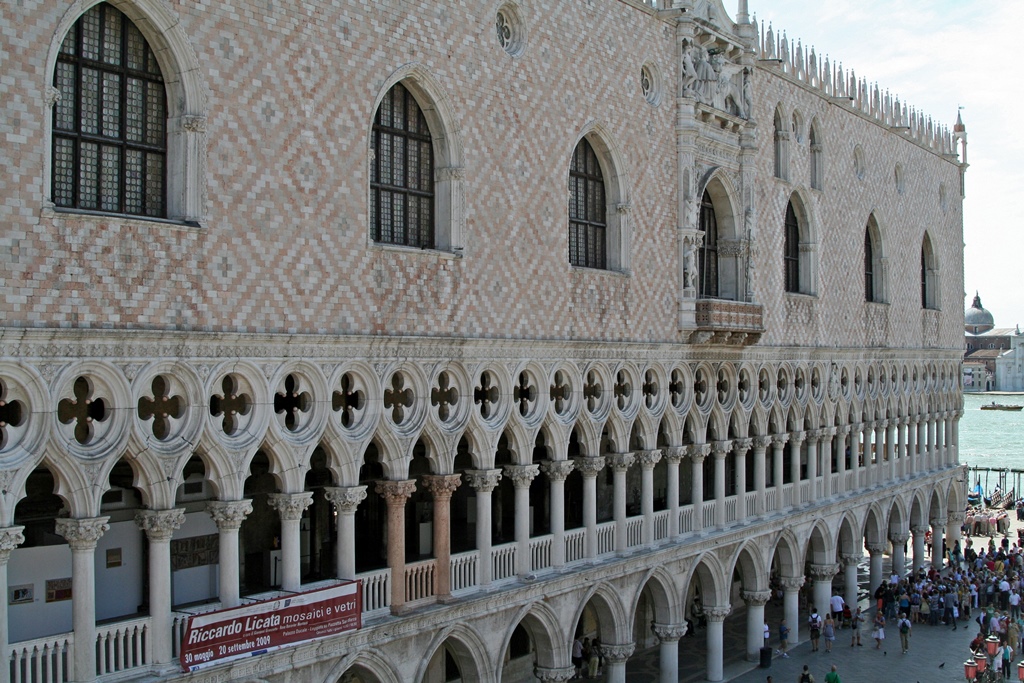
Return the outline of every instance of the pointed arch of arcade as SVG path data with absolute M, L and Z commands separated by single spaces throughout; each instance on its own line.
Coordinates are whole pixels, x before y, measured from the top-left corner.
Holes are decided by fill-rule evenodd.
M 694 563 L 683 584 L 682 596 L 686 597 L 689 593 L 695 578 L 699 581 L 702 588 L 702 602 L 704 609 L 715 607 L 726 607 L 730 606 L 727 584 L 725 568 L 714 554 L 710 552 L 704 552 Z
M 521 625 L 528 633 L 533 643 L 537 666 L 552 668 L 570 666 L 570 647 L 571 641 L 567 641 L 565 635 L 557 617 L 551 609 L 543 603 L 533 602 L 522 607 L 509 622 L 509 626 L 504 635 L 502 642 L 507 643 L 511 641 L 515 629 Z
M 678 588 L 671 574 L 663 567 L 653 567 L 640 582 L 631 600 L 631 612 L 628 616 L 628 623 L 635 623 L 642 593 L 647 590 L 652 598 L 655 618 L 658 623 L 669 624 L 680 623 L 683 619 L 681 603 L 676 597 L 679 593 Z
M 475 630 L 463 623 L 458 623 L 447 627 L 436 633 L 425 651 L 427 655 L 421 660 L 414 680 L 425 681 L 429 666 L 437 650 L 447 644 L 457 662 L 462 680 L 471 681 L 485 681 L 491 679 L 491 672 L 495 670 L 494 664 L 489 658 L 487 645 Z
M 359 652 L 354 655 L 347 655 L 341 658 L 337 664 L 328 672 L 324 679 L 324 683 L 339 683 L 344 675 L 357 669 L 362 669 L 374 676 L 378 683 L 403 683 L 403 679 L 398 673 L 394 665 L 383 655 L 375 649 L 367 649 Z
M 570 625 L 570 634 L 574 633 L 575 628 L 582 616 L 587 605 L 591 604 L 596 612 L 598 621 L 601 626 L 601 632 L 602 642 L 607 644 L 628 642 L 630 638 L 630 632 L 627 621 L 626 610 L 621 603 L 618 592 L 610 585 L 604 583 L 600 583 L 591 587 L 580 601 L 573 615 Z M 605 629 L 610 627 L 611 634 L 606 633 Z
M 737 548 L 730 562 L 732 569 L 729 573 L 730 578 L 738 570 L 742 578 L 744 590 L 753 591 L 767 590 L 769 585 L 768 563 L 762 555 L 762 551 L 755 540 L 748 540 Z
M 780 562 L 780 569 L 782 576 L 789 577 L 803 576 L 803 555 L 800 551 L 804 546 L 789 528 L 781 530 L 779 535 L 772 545 L 772 550 L 770 556 L 772 562 L 778 554 Z

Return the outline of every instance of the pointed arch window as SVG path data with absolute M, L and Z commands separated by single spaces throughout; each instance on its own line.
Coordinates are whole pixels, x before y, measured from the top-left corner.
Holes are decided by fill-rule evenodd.
M 373 159 L 371 165 L 371 200 L 370 213 L 371 235 L 374 242 L 420 248 L 434 248 L 434 160 L 431 134 L 422 110 L 410 91 L 398 82 L 387 92 L 378 108 L 373 125 Z
M 702 245 L 699 252 L 700 263 L 699 296 L 712 298 L 719 296 L 718 268 L 718 226 L 714 206 L 710 195 L 706 189 L 702 197 L 699 218 L 699 229 L 704 232 Z
M 605 182 L 597 156 L 591 144 L 584 138 L 577 145 L 572 158 L 569 177 L 569 261 L 574 266 L 601 269 L 607 268 L 607 228 Z
M 875 284 L 874 261 L 873 248 L 871 236 L 869 227 L 865 230 L 864 251 L 865 296 L 867 302 L 876 301 L 875 292 Z
M 938 289 L 939 271 L 936 256 L 929 236 L 926 234 L 922 243 L 921 254 L 921 298 L 922 308 L 938 310 L 939 306 Z
M 64 38 L 57 59 L 53 83 L 60 96 L 53 108 L 51 186 L 53 205 L 63 208 L 161 218 L 167 216 L 167 96 L 164 78 L 151 47 L 134 23 L 116 7 L 102 2 L 85 11 Z
M 784 226 L 785 233 L 784 248 L 785 291 L 795 293 L 801 292 L 800 271 L 800 225 L 791 200 L 787 205 Z
M 812 122 L 809 131 L 809 162 L 810 184 L 811 188 L 818 190 L 823 190 L 823 148 L 816 124 Z
M 781 111 L 777 109 L 774 118 L 774 173 L 775 177 L 784 180 L 788 179 L 788 145 L 790 134 L 783 121 Z

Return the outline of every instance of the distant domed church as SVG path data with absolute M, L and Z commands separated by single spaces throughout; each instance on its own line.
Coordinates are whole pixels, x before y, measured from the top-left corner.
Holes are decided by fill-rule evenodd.
M 979 292 L 975 296 L 970 307 L 965 310 L 964 318 L 965 336 L 965 352 L 963 374 L 964 392 L 979 391 L 1007 390 L 999 384 L 997 373 L 997 359 L 1011 348 L 1011 337 L 1020 333 L 1014 328 L 995 328 L 993 314 L 982 306 Z

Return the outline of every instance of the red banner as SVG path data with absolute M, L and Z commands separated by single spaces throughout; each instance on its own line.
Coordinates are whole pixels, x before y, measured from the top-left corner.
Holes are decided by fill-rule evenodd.
M 362 605 L 361 580 L 325 589 L 303 593 L 191 617 L 180 647 L 180 664 L 186 672 L 224 661 L 261 654 L 286 646 L 313 640 L 360 628 Z

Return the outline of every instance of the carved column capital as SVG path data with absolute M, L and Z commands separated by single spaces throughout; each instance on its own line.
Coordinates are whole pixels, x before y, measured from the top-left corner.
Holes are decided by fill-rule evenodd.
M 51 85 L 47 85 L 44 89 L 43 98 L 44 103 L 47 108 L 50 109 L 60 100 L 62 96 L 60 90 Z
M 755 448 L 764 449 L 768 448 L 772 443 L 772 437 L 769 435 L 759 435 L 754 437 L 753 444 Z
M 919 423 L 920 419 L 918 415 L 909 415 L 907 418 L 909 424 L 916 425 Z
M 771 441 L 773 446 L 777 447 L 783 446 L 790 441 L 790 435 L 785 433 L 771 435 Z
M 843 553 L 840 557 L 842 563 L 844 567 L 855 566 L 859 564 L 862 558 L 862 556 L 854 554 L 847 554 Z
M 312 492 L 305 491 L 297 493 L 276 493 L 268 495 L 268 506 L 278 512 L 280 517 L 281 521 L 295 521 L 301 519 L 303 511 L 312 503 Z
M 461 485 L 461 475 L 457 474 L 451 474 L 447 475 L 423 475 L 423 480 L 425 488 L 429 491 L 434 501 L 440 501 L 450 499 L 455 490 Z
M 886 544 L 882 543 L 867 543 L 865 546 L 871 556 L 879 555 L 883 554 L 886 548 Z
M 904 545 L 909 541 L 910 537 L 910 532 L 898 532 L 890 535 L 891 542 L 895 545 Z
M 416 485 L 414 480 L 380 480 L 375 483 L 375 490 L 377 494 L 381 496 L 389 507 L 396 505 L 404 505 L 407 500 L 415 491 Z
M 595 457 L 579 457 L 574 459 L 576 468 L 584 478 L 595 478 L 604 469 L 606 462 L 603 456 Z
M 947 522 L 947 520 L 940 518 L 935 518 L 930 520 L 929 520 L 932 527 L 935 528 L 941 528 L 945 526 Z
M 763 606 L 768 603 L 771 597 L 771 590 L 757 591 L 747 591 L 745 590 L 741 592 L 741 596 L 747 606 Z
M 25 541 L 23 533 L 25 526 L 11 526 L 13 527 L 0 528 L 0 565 L 8 563 L 10 552 Z
M 812 578 L 817 581 L 831 581 L 839 571 L 839 565 L 836 563 L 832 563 L 828 564 L 810 564 L 810 573 Z
M 814 429 L 805 431 L 806 439 L 807 443 L 816 443 L 821 440 L 822 437 L 825 436 L 825 430 L 819 429 Z
M 502 470 L 498 469 L 492 469 L 490 470 L 470 470 L 465 472 L 464 475 L 467 484 L 478 492 L 492 492 L 498 485 L 502 477 Z
M 842 425 L 838 427 L 837 426 L 836 431 L 837 435 L 842 437 L 846 437 L 851 431 L 851 425 Z
M 711 453 L 711 446 L 708 444 L 695 444 L 688 447 L 688 454 L 692 462 L 696 464 L 701 464 L 706 457 Z
M 740 439 L 734 439 L 732 442 L 732 447 L 733 451 L 736 456 L 745 456 L 753 445 L 754 440 L 751 438 L 744 438 Z
M 662 642 L 675 642 L 684 637 L 687 631 L 687 627 L 686 623 L 678 624 L 663 624 L 652 622 L 651 627 L 652 631 L 658 638 Z
M 927 534 L 930 529 L 928 526 L 922 525 L 917 525 L 910 528 L 913 535 L 918 536 L 923 536 Z
M 905 426 L 909 424 L 910 423 L 910 419 L 908 417 L 904 416 L 898 419 L 898 424 L 901 426 Z
M 135 516 L 135 522 L 146 534 L 149 541 L 169 541 L 172 537 L 174 532 L 183 524 L 185 517 L 185 509 L 172 509 L 168 510 L 139 510 Z
M 657 449 L 653 450 L 637 451 L 633 453 L 643 470 L 652 470 L 661 459 L 662 457 L 662 451 Z
M 65 538 L 73 551 L 89 551 L 94 550 L 103 533 L 109 529 L 109 517 L 105 516 L 96 518 L 76 519 L 60 518 L 56 520 L 56 532 Z
M 635 459 L 634 454 L 630 452 L 625 453 L 613 453 L 606 455 L 607 465 L 617 472 L 625 472 L 634 463 Z
M 325 498 L 334 505 L 337 511 L 342 514 L 353 514 L 356 510 L 359 504 L 366 498 L 367 486 L 363 485 L 361 486 L 345 487 L 324 487 Z
M 564 481 L 572 471 L 575 465 L 574 461 L 570 460 L 548 460 L 541 463 L 541 469 L 552 481 Z
M 715 622 L 723 622 L 731 612 L 731 605 L 725 605 L 723 606 L 713 606 L 705 608 L 704 613 L 708 621 Z
M 635 643 L 617 644 L 606 644 L 602 643 L 601 648 L 606 660 L 612 663 L 624 662 L 633 655 L 635 647 Z
M 961 511 L 951 512 L 948 514 L 947 521 L 950 524 L 955 524 L 958 526 L 962 526 L 966 518 L 965 512 Z
M 798 431 L 790 434 L 790 444 L 792 448 L 799 449 L 806 437 L 807 433 L 803 431 Z
M 529 465 L 508 465 L 504 466 L 504 474 L 512 481 L 515 488 L 528 488 L 534 479 L 539 473 L 539 464 L 531 464 Z
M 805 579 L 802 575 L 798 577 L 782 577 L 780 580 L 780 584 L 784 590 L 789 591 L 799 590 L 804 585 Z
M 246 516 L 252 512 L 252 501 L 247 499 L 236 501 L 209 501 L 206 506 L 208 512 L 216 524 L 219 530 L 239 529 Z
M 672 447 L 666 447 L 662 449 L 663 459 L 670 464 L 678 464 L 686 455 L 688 449 L 684 446 L 674 446 Z
M 728 453 L 732 448 L 732 440 L 722 440 L 720 441 L 716 441 L 711 444 L 712 451 L 716 459 L 724 459 Z
M 550 668 L 534 666 L 534 674 L 537 679 L 543 683 L 564 683 L 573 679 L 576 675 L 576 671 L 575 667 L 555 668 Z
M 186 132 L 193 133 L 202 133 L 206 131 L 207 120 L 206 116 L 193 114 L 182 117 L 182 127 Z

